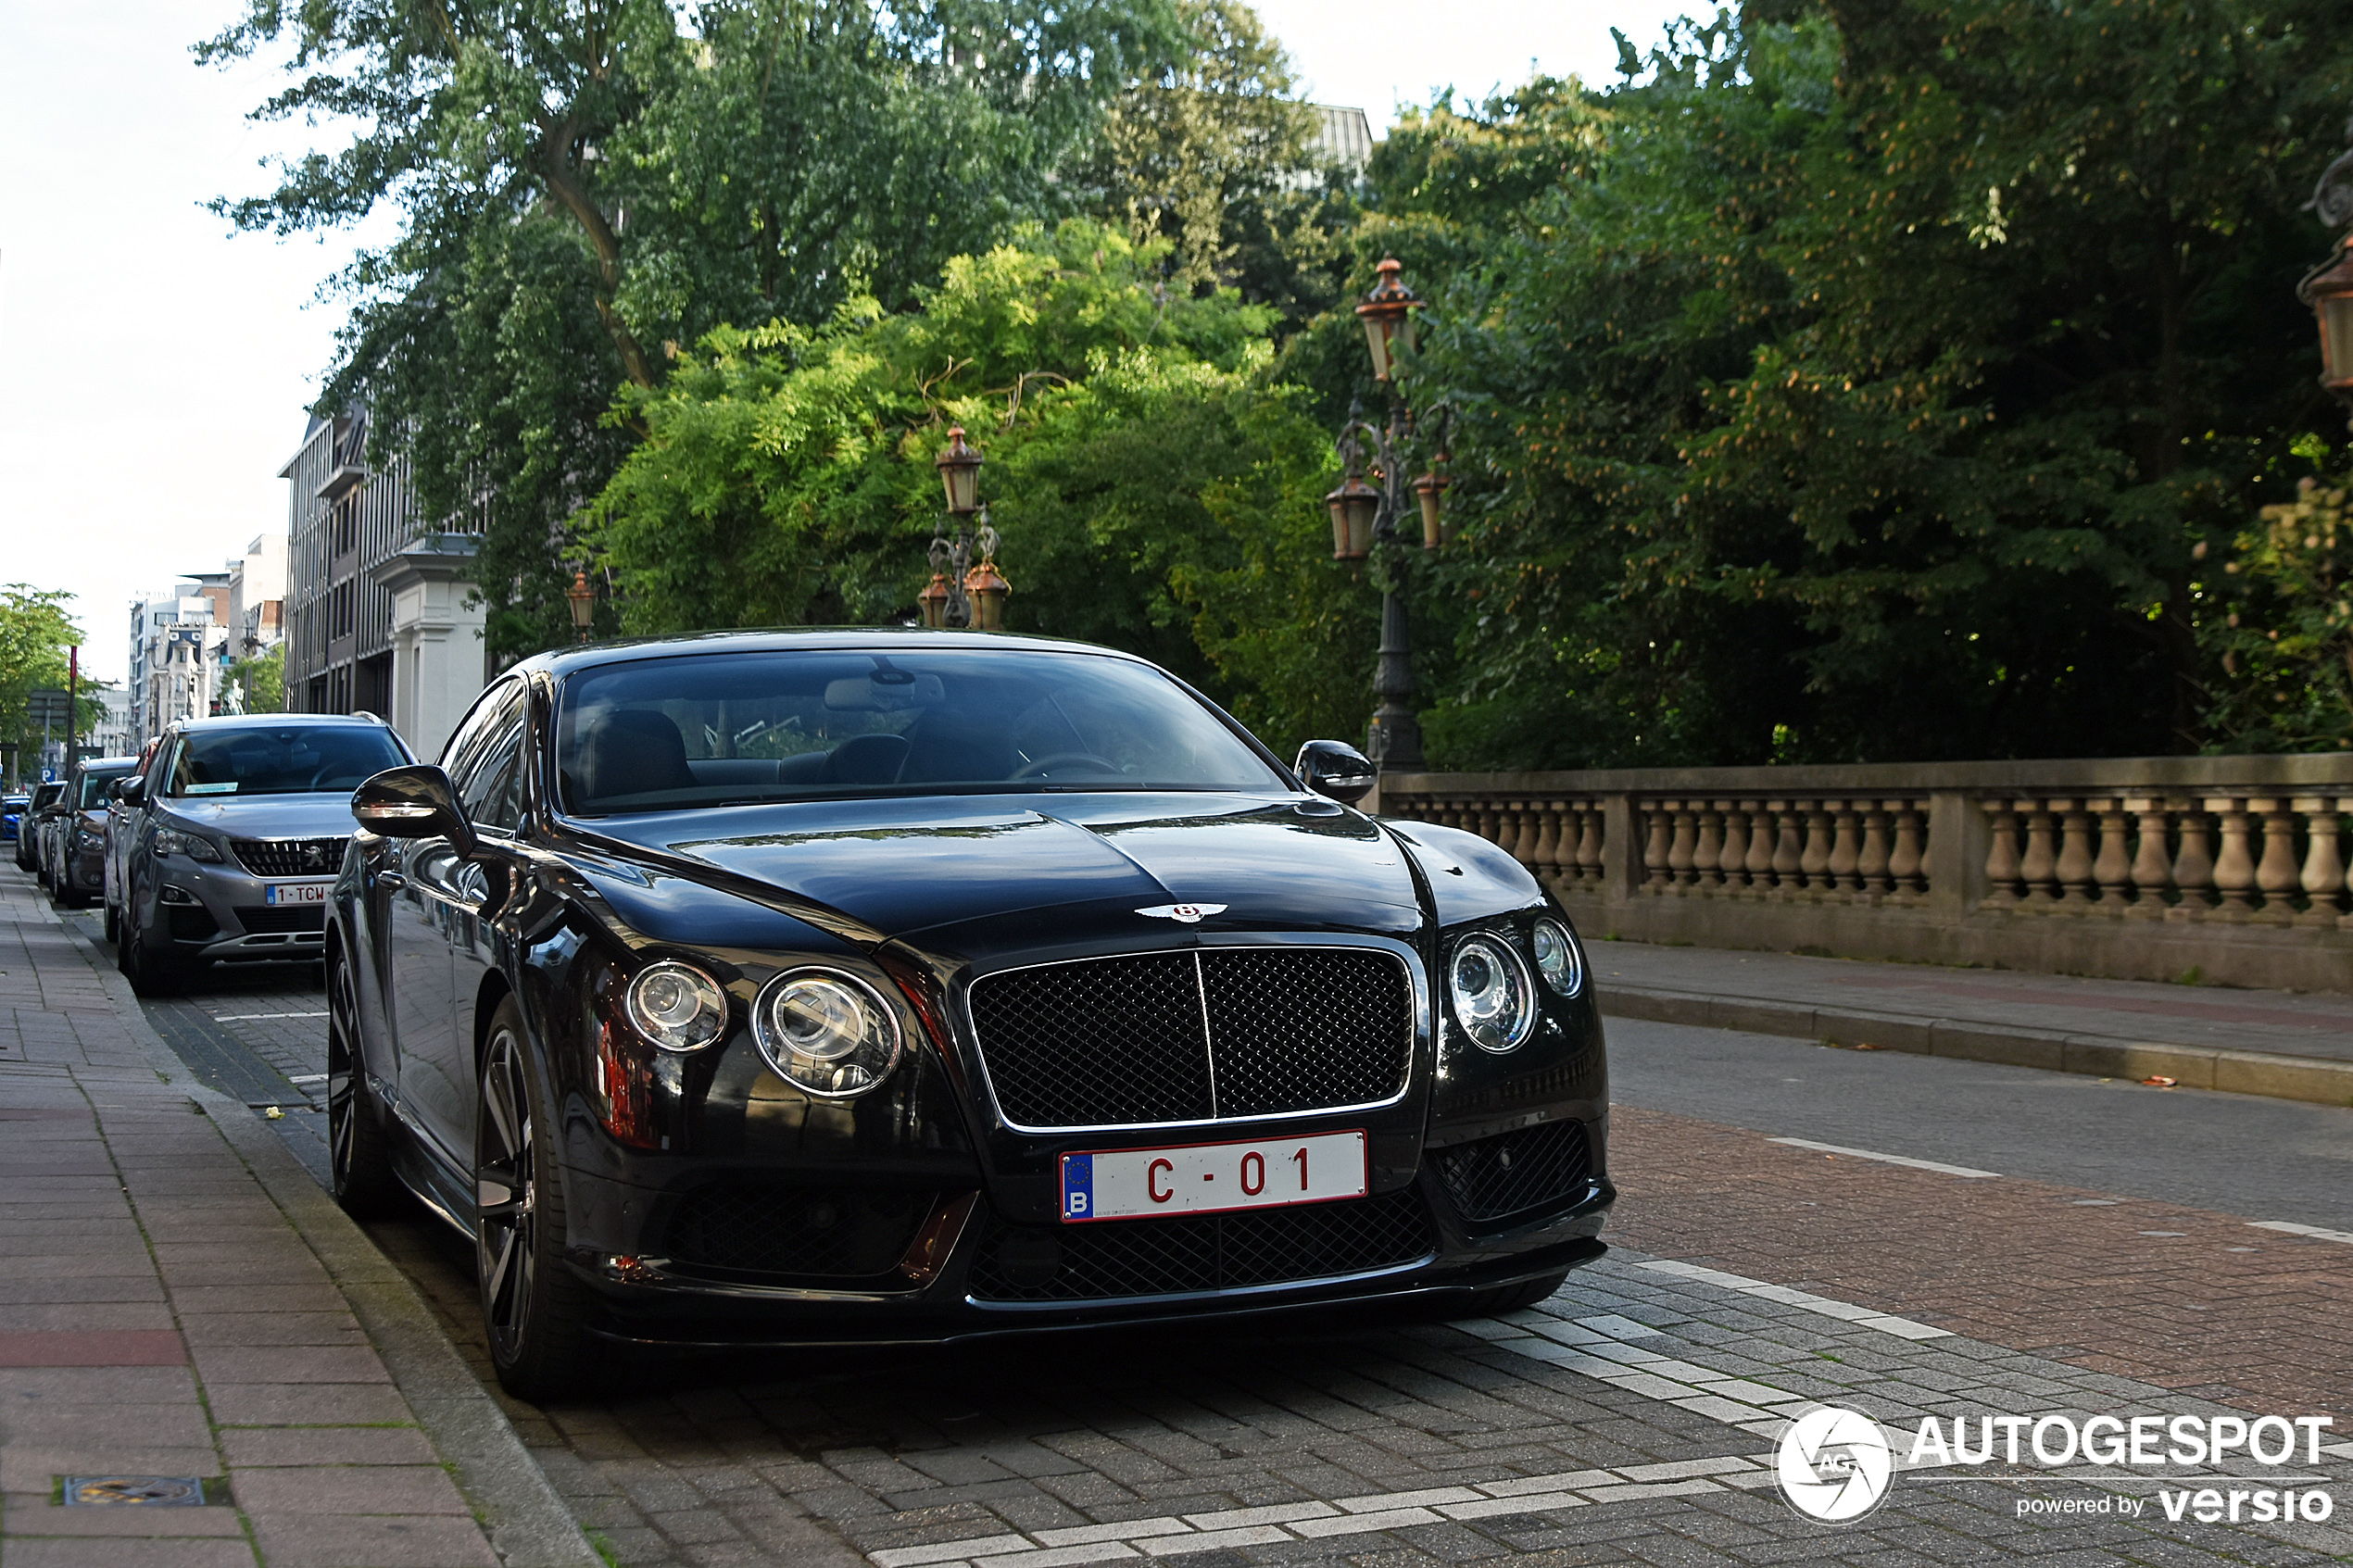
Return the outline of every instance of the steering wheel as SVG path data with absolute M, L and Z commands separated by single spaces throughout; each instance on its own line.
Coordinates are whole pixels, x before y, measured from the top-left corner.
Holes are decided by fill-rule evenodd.
M 1115 764 L 1095 754 L 1081 752 L 1070 752 L 1050 755 L 1034 760 L 1016 770 L 1011 776 L 1011 782 L 1019 782 L 1040 777 L 1058 766 L 1068 763 L 1086 763 L 1091 771 L 1124 777 L 1123 771 Z

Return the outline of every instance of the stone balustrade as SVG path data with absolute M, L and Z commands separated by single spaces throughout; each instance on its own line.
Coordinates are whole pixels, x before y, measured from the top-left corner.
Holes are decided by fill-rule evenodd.
M 2353 756 L 2326 755 L 1516 774 L 1392 774 L 1384 778 L 1377 809 L 1391 818 L 1464 828 L 1504 848 L 1545 880 L 1590 935 L 2166 979 L 2353 991 L 2353 903 L 2347 880 L 2348 823 L 2353 822 Z

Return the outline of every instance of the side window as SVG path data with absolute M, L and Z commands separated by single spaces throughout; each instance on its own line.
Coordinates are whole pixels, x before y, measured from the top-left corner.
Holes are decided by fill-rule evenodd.
M 445 745 L 439 762 L 457 786 L 462 800 L 468 782 L 480 767 L 502 728 L 501 718 L 521 694 L 521 681 L 510 681 L 488 689 L 479 697 Z
M 526 690 L 519 680 L 500 689 L 495 701 L 487 706 L 478 735 L 462 735 L 472 743 L 469 755 L 457 758 L 460 767 L 450 770 L 459 800 L 469 818 L 482 826 L 511 831 L 521 823 L 521 794 L 518 758 L 525 728 Z

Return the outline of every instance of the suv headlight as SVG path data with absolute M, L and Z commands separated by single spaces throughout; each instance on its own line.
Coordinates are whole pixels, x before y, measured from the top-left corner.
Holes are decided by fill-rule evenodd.
M 95 849 L 103 847 L 105 840 L 105 831 L 85 826 L 76 830 L 75 842 L 78 847 L 86 850 Z
M 1458 940 L 1447 966 L 1447 981 L 1455 1015 L 1478 1047 L 1491 1052 L 1509 1052 L 1526 1042 L 1536 1020 L 1532 985 L 1524 962 L 1505 938 L 1491 933 L 1476 933 Z
M 848 975 L 830 971 L 802 970 L 778 977 L 764 989 L 753 1010 L 754 1034 L 764 1059 L 780 1076 L 810 1094 L 823 1098 L 849 1099 L 879 1087 L 897 1065 L 902 1046 L 898 1019 L 869 985 Z
M 1574 997 L 1581 989 L 1585 976 L 1583 955 L 1572 933 L 1558 922 L 1540 918 L 1533 929 L 1533 945 L 1538 971 L 1548 987 L 1562 997 Z
M 153 838 L 153 848 L 157 855 L 184 854 L 194 861 L 219 863 L 223 859 L 219 849 L 208 839 L 196 834 L 169 828 L 157 830 Z
M 725 1033 L 728 1016 L 725 994 L 711 977 L 686 964 L 663 960 L 647 967 L 631 981 L 625 995 L 626 1010 L 633 1025 L 651 1043 L 662 1049 L 679 1053 L 695 1050 L 713 1043 Z

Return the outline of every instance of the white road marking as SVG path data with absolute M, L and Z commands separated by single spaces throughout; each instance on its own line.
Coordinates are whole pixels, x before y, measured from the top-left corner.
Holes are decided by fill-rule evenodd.
M 2338 1243 L 2353 1244 L 2353 1233 L 2328 1229 L 2289 1222 L 2250 1222 L 2250 1226 Z
M 1903 1156 L 1836 1146 L 1793 1137 L 1773 1137 L 1767 1141 L 1777 1144 L 1922 1170 L 1969 1179 L 1999 1178 L 1999 1173 Z
M 267 1013 L 241 1015 L 212 1015 L 214 1022 L 257 1021 L 324 1018 L 330 1015 L 324 1010 Z
M 1946 1331 L 1866 1308 L 1685 1262 L 1657 1259 L 1634 1265 L 1642 1269 L 1673 1274 L 1809 1311 L 1912 1340 L 1950 1336 Z

